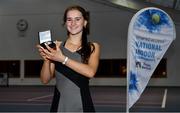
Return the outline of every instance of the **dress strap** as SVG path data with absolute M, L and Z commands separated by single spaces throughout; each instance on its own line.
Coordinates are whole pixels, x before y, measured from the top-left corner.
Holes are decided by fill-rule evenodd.
M 62 43 L 63 47 L 65 47 L 66 41 L 63 41 L 63 45 Z
M 65 45 L 66 41 L 62 41 L 62 44 L 60 46 L 61 49 L 65 47 Z

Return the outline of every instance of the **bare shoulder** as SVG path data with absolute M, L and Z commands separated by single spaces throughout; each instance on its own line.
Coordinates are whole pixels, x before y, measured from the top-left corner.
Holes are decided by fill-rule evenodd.
M 95 49 L 100 49 L 100 44 L 96 42 L 92 42 L 92 44 L 93 44 Z
M 100 44 L 96 42 L 92 42 L 91 45 L 92 43 L 92 51 L 95 51 L 92 53 L 98 53 L 99 55 L 100 51 Z

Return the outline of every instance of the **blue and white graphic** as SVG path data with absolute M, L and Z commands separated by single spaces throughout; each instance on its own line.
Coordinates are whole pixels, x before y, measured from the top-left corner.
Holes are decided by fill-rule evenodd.
M 172 20 L 168 15 L 168 14 L 161 10 L 161 9 L 150 7 L 152 8 L 145 8 L 136 13 L 133 17 L 129 25 L 128 33 L 127 56 L 127 92 L 128 96 L 127 101 L 127 107 L 128 109 L 137 101 L 147 85 L 150 78 L 154 71 L 157 66 L 168 48 L 176 36 L 174 24 Z

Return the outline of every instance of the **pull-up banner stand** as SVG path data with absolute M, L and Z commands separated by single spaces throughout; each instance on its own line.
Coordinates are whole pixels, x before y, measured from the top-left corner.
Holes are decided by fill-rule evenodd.
M 172 42 L 175 38 L 176 36 L 174 24 L 172 20 L 168 14 L 162 10 L 157 8 L 151 7 L 147 8 L 145 8 L 137 12 L 133 17 L 129 25 L 128 33 L 127 54 L 127 112 L 129 112 L 129 108 L 131 108 L 136 101 L 137 101 L 147 85 L 154 71 L 165 53 Z

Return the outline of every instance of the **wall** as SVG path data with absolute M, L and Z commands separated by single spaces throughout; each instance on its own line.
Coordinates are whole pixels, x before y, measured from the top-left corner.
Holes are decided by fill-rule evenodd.
M 37 33 L 42 30 L 51 29 L 52 31 L 53 40 L 64 40 L 66 37 L 66 31 L 62 24 L 62 19 L 63 13 L 66 7 L 73 4 L 78 4 L 84 7 L 89 10 L 90 14 L 90 34 L 89 39 L 97 42 L 101 44 L 101 58 L 104 59 L 122 58 L 126 58 L 126 49 L 127 35 L 128 25 L 135 11 L 128 10 L 125 8 L 115 8 L 102 4 L 97 3 L 90 0 L 27 0 L 1 0 L 0 3 L 0 52 L 0 60 L 8 60 L 17 59 L 21 60 L 21 79 L 10 79 L 10 84 L 27 84 L 25 85 L 34 84 L 41 84 L 39 79 L 28 79 L 24 78 L 24 66 L 23 61 L 27 59 L 40 59 L 39 55 L 35 46 L 38 42 L 38 37 Z M 161 79 L 151 79 L 149 85 L 170 86 L 180 86 L 180 70 L 177 68 L 180 67 L 180 62 L 177 61 L 180 56 L 180 52 L 178 50 L 179 47 L 178 42 L 180 42 L 178 38 L 180 35 L 180 26 L 177 22 L 176 26 L 177 34 L 177 39 L 173 43 L 167 52 L 165 56 L 168 60 L 167 61 L 168 65 L 167 66 L 168 77 Z M 126 79 L 115 78 L 95 78 L 91 80 L 91 85 L 126 85 Z M 24 36 L 20 36 L 19 32 L 16 28 L 16 24 L 18 20 L 23 18 L 27 20 L 29 24 L 28 30 L 24 34 Z M 54 84 L 53 80 L 50 84 Z

